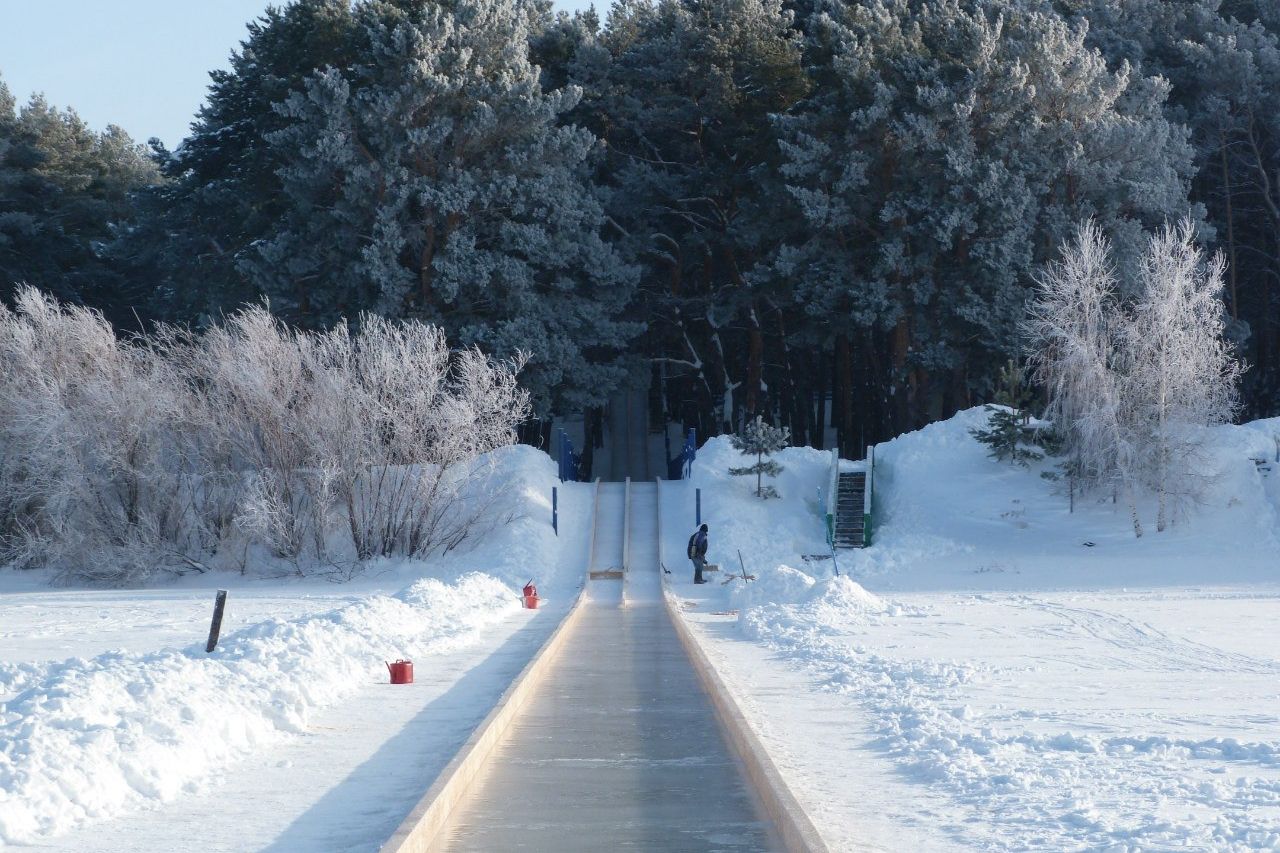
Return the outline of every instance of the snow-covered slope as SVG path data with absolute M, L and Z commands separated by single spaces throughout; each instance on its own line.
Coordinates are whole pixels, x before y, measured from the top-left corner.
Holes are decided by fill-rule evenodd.
M 876 447 L 877 529 L 875 547 L 855 556 L 855 572 L 886 587 L 926 589 L 932 587 L 1016 588 L 1030 583 L 1052 586 L 1212 583 L 1280 580 L 1276 501 L 1280 484 L 1280 466 L 1271 461 L 1272 471 L 1259 470 L 1253 459 L 1275 460 L 1280 418 L 1213 429 L 1204 461 L 1205 474 L 1212 482 L 1201 503 L 1166 531 L 1157 534 L 1151 501 L 1139 503 L 1146 533 L 1137 539 L 1129 522 L 1127 508 L 1107 494 L 1079 496 L 1071 513 L 1065 483 L 1045 480 L 1039 473 L 1053 469 L 1053 459 L 1027 469 L 994 461 L 968 431 L 985 423 L 986 413 L 979 407 Z
M 1135 538 L 1125 509 L 1103 495 L 1078 502 L 1073 514 L 1060 487 L 1031 470 L 995 462 L 967 431 L 985 416 L 977 409 L 877 447 L 876 538 L 869 550 L 840 552 L 839 578 L 826 552 L 819 494 L 829 475 L 830 456 L 796 448 L 775 457 L 788 469 L 779 482 L 781 501 L 759 501 L 746 481 L 724 473 L 744 461 L 720 438 L 701 449 L 694 473 L 712 535 L 711 559 L 737 571 L 738 550 L 754 580 L 692 587 L 684 571 L 671 578 L 689 619 L 791 783 L 835 849 L 1109 849 L 1271 850 L 1280 848 L 1280 658 L 1273 640 L 1280 630 L 1280 549 L 1276 535 L 1275 475 L 1252 460 L 1275 458 L 1278 420 L 1217 429 L 1205 463 L 1218 477 L 1197 511 L 1166 532 Z M 683 546 L 691 505 L 674 491 L 669 524 L 668 553 Z

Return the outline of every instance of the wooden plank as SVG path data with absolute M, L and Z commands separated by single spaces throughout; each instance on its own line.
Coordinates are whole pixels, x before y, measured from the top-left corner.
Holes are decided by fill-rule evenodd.
M 623 570 L 594 570 L 589 572 L 590 580 L 623 579 Z
M 215 649 L 219 639 L 227 595 L 227 590 L 217 590 L 214 610 L 205 651 L 211 654 Z

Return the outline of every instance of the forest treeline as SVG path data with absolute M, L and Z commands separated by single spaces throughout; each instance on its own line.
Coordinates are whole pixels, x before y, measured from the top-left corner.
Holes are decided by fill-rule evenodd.
M 364 312 L 439 325 L 455 346 L 477 346 L 500 359 L 529 353 L 522 379 L 540 416 L 592 411 L 623 385 L 654 387 L 658 414 L 714 435 L 758 414 L 790 429 L 795 443 L 822 444 L 816 425 L 832 417 L 845 455 L 860 456 L 863 446 L 991 398 L 1000 366 L 1025 353 L 1020 328 L 1037 273 L 1087 219 L 1109 236 L 1119 268 L 1138 263 L 1149 230 L 1190 215 L 1204 247 L 1224 252 L 1226 333 L 1246 361 L 1244 414 L 1273 413 L 1280 386 L 1276 291 L 1280 285 L 1280 6 L 1267 0 L 619 0 L 607 13 L 552 14 L 549 4 L 519 0 L 296 0 L 255 20 L 227 70 L 214 71 L 207 100 L 179 148 L 144 151 L 116 128 L 99 134 L 38 99 L 21 108 L 0 88 L 0 276 L 9 295 L 20 281 L 101 310 L 122 329 L 161 320 L 205 327 L 239 306 L 266 298 L 277 317 L 315 331 Z

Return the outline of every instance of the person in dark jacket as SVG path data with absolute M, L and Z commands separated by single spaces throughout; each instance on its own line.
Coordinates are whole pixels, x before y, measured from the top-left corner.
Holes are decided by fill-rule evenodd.
M 706 555 L 708 548 L 708 525 L 703 523 L 694 535 L 690 549 L 690 558 L 695 569 L 694 584 L 702 584 L 706 582 L 703 576 L 703 570 L 706 564 Z

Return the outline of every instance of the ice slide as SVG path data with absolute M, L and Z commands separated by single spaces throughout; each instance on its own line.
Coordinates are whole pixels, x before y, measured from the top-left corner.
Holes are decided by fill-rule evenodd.
M 531 850 L 542 851 L 658 850 L 673 851 L 758 851 L 782 848 L 770 823 L 761 813 L 716 721 L 715 712 L 676 633 L 663 601 L 658 551 L 659 494 L 656 483 L 601 484 L 590 565 L 597 573 L 623 567 L 624 578 L 601 577 L 588 581 L 588 595 L 566 622 L 563 640 L 528 699 L 440 831 L 426 846 L 395 848 L 461 851 Z M 619 608 L 621 595 L 601 591 L 621 583 L 627 590 Z

